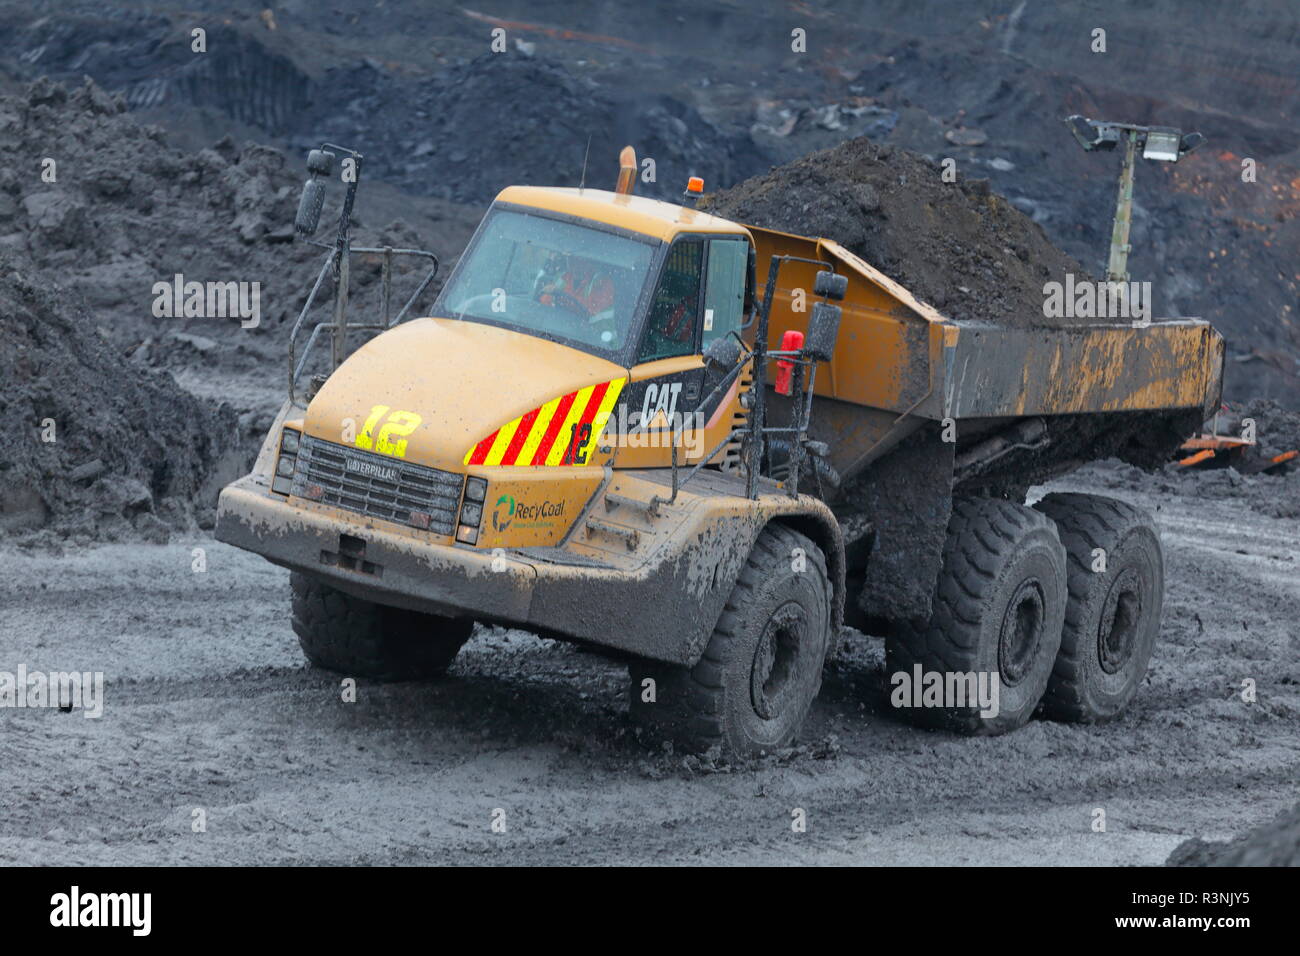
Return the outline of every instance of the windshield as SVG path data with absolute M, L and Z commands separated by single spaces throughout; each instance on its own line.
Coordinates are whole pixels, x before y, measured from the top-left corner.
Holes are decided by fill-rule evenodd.
M 649 274 L 656 245 L 589 226 L 496 207 L 491 210 L 474 243 L 460 262 L 438 302 L 442 315 L 503 325 L 596 351 L 621 351 L 633 330 L 637 304 Z

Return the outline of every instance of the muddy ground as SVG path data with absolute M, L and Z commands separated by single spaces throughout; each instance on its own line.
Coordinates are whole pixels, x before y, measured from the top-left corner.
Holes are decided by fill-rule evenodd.
M 884 691 L 880 640 L 853 632 L 829 673 L 799 749 L 758 763 L 731 767 L 664 752 L 637 738 L 627 719 L 621 664 L 516 631 L 481 628 L 444 680 L 396 685 L 361 684 L 356 704 L 342 703 L 337 678 L 305 666 L 289 627 L 287 572 L 204 537 L 163 546 L 105 545 L 62 555 L 0 550 L 0 624 L 9 657 L 32 668 L 105 671 L 105 716 L 97 720 L 55 710 L 9 710 L 0 744 L 7 791 L 0 817 L 0 863 L 799 863 L 1160 864 L 1188 837 L 1222 842 L 1292 807 L 1300 771 L 1300 517 L 1277 518 L 1155 478 L 1142 480 L 1123 466 L 1105 466 L 1051 486 L 1121 496 L 1154 511 L 1165 543 L 1168 585 L 1163 631 L 1148 682 L 1123 720 L 1100 728 L 1038 721 L 999 739 L 967 739 L 915 729 L 892 716 Z M 807 833 L 790 829 L 795 807 L 807 811 Z M 1258 682 L 1256 703 L 1239 697 L 1246 678 Z M 191 832 L 194 809 L 206 811 L 206 833 Z M 505 810 L 506 833 L 490 830 L 495 809 Z M 195 547 L 205 549 L 206 572 L 192 571 Z M 1092 830 L 1096 808 L 1106 810 L 1106 833 Z

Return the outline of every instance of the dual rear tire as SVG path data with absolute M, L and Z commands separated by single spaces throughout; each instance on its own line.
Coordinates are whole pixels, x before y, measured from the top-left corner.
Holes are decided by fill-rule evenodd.
M 902 624 L 886 642 L 886 668 L 891 700 L 919 724 L 986 736 L 1019 728 L 1039 711 L 1054 719 L 1091 723 L 1113 719 L 1125 710 L 1145 676 L 1160 623 L 1163 588 L 1163 561 L 1155 525 L 1144 511 L 1111 499 L 1081 494 L 1051 494 L 1032 508 L 999 499 L 955 498 L 930 620 Z M 929 697 L 913 690 L 919 680 L 937 691 Z M 974 703 L 971 690 L 985 691 Z

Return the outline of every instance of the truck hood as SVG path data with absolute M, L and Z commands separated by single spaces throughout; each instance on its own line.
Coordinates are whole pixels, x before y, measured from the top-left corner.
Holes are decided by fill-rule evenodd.
M 421 318 L 398 326 L 376 337 L 351 355 L 326 381 L 309 405 L 304 425 L 307 435 L 342 444 L 349 419 L 357 436 L 362 436 L 367 422 L 373 420 L 368 440 L 373 445 L 385 426 L 393 423 L 387 453 L 415 463 L 460 472 L 467 454 L 476 444 L 507 423 L 569 392 L 626 376 L 626 370 L 613 362 L 531 335 L 474 322 L 441 318 Z M 399 455 L 393 445 L 403 440 Z M 366 437 L 356 444 L 365 448 Z

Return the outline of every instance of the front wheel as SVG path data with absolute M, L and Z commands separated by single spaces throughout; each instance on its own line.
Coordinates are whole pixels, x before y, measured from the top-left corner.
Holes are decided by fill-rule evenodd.
M 760 534 L 728 600 L 701 659 L 690 669 L 636 658 L 630 665 L 630 711 L 634 719 L 698 752 L 717 746 L 729 754 L 752 756 L 789 746 L 796 738 L 819 691 L 833 623 L 832 587 L 823 552 L 811 539 L 782 525 L 770 525 Z
M 443 674 L 473 631 L 473 621 L 447 618 L 381 605 L 355 597 L 298 572 L 291 573 L 292 623 L 305 656 L 313 665 L 348 676 L 384 681 L 414 680 Z

